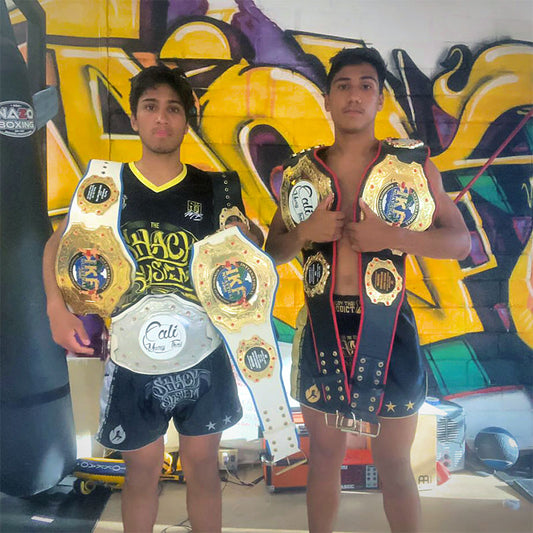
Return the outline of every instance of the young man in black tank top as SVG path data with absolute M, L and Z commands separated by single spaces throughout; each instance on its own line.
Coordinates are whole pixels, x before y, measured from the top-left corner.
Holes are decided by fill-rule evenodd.
M 310 436 L 310 456 L 307 495 L 308 520 L 311 533 L 329 533 L 333 528 L 340 496 L 340 469 L 345 455 L 347 430 L 357 425 L 376 437 L 371 439 L 373 459 L 379 473 L 386 514 L 392 531 L 416 532 L 420 526 L 420 502 L 410 463 L 410 451 L 417 424 L 417 411 L 425 397 L 425 374 L 413 315 L 405 299 L 398 306 L 392 319 L 392 342 L 378 354 L 374 348 L 381 340 L 382 314 L 405 289 L 386 261 L 380 262 L 380 271 L 367 278 L 358 271 L 365 255 L 377 256 L 392 249 L 405 253 L 438 258 L 464 259 L 470 251 L 470 236 L 459 211 L 444 191 L 440 175 L 421 143 L 404 140 L 390 144 L 376 139 L 374 132 L 376 115 L 383 105 L 386 68 L 382 58 L 374 48 L 344 49 L 331 59 L 324 104 L 334 123 L 335 139 L 333 145 L 295 155 L 288 165 L 291 169 L 281 189 L 291 191 L 273 217 L 265 248 L 279 264 L 289 261 L 302 251 L 304 255 L 304 285 L 307 305 L 297 330 L 293 352 L 293 396 L 299 401 Z M 370 168 L 383 172 L 378 166 L 381 162 L 405 168 L 417 150 L 424 154 L 425 162 L 416 169 L 424 170 L 436 207 L 425 231 L 415 231 L 382 221 L 359 197 L 371 174 Z M 309 178 L 305 177 L 305 199 L 294 184 L 297 165 L 305 156 L 315 172 L 323 176 L 335 194 L 318 195 L 311 215 L 302 208 L 298 218 L 287 218 L 283 205 L 309 205 Z M 408 217 L 413 213 L 400 211 L 412 199 L 404 196 L 405 186 L 400 182 L 395 189 L 382 188 L 380 207 L 386 208 L 394 196 L 400 199 L 391 211 Z M 388 293 L 391 286 L 399 288 L 385 303 L 359 305 L 368 296 L 377 299 Z M 360 414 L 361 396 L 376 389 L 381 396 L 369 396 L 364 419 Z M 361 331 L 370 332 L 364 355 L 353 353 L 362 340 Z M 367 380 L 369 360 L 376 361 L 368 389 L 360 389 L 360 381 Z M 364 319 L 367 330 L 358 329 Z M 387 160 L 384 153 L 395 155 Z
M 158 510 L 158 485 L 164 453 L 163 436 L 172 417 L 180 436 L 180 456 L 187 481 L 187 507 L 193 531 L 210 533 L 221 531 L 221 490 L 218 469 L 218 449 L 222 431 L 236 423 L 243 416 L 232 371 L 223 343 L 192 368 L 170 374 L 147 375 L 134 372 L 108 361 L 102 394 L 102 411 L 98 439 L 104 446 L 121 451 L 126 464 L 126 477 L 122 492 L 122 515 L 125 532 L 152 532 Z M 193 243 L 218 230 L 218 220 L 213 211 L 213 176 L 181 161 L 180 148 L 194 110 L 194 99 L 189 83 L 181 71 L 160 65 L 145 69 L 132 79 L 130 99 L 132 128 L 139 134 L 143 149 L 140 161 L 123 166 L 123 197 L 120 229 L 124 240 L 137 264 L 135 281 L 122 299 L 114 314 L 120 313 L 148 295 L 173 293 L 190 302 L 198 304 L 189 276 L 189 265 Z M 68 310 L 55 280 L 54 263 L 61 237 L 66 225 L 65 220 L 48 241 L 44 252 L 43 269 L 50 322 L 54 340 L 72 353 L 92 354 L 88 336 L 80 319 Z M 250 222 L 250 231 L 240 221 L 235 223 L 261 247 L 263 239 L 260 229 Z M 239 189 L 237 204 L 243 212 Z

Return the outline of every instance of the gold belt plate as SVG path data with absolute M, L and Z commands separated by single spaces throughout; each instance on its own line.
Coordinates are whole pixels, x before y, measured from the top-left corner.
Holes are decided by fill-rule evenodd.
M 421 164 L 415 162 L 408 164 L 401 161 L 394 155 L 388 154 L 383 160 L 373 168 L 365 182 L 362 194 L 362 198 L 365 202 L 378 216 L 391 225 L 401 226 L 414 231 L 424 231 L 431 225 L 435 208 L 435 203 L 430 191 L 428 182 Z
M 303 273 L 304 291 L 308 297 L 312 297 L 323 294 L 330 274 L 330 266 L 322 253 L 318 252 L 308 258 L 304 265 Z
M 103 226 L 94 230 L 89 230 L 82 224 L 73 224 L 62 237 L 56 259 L 56 279 L 65 301 L 74 313 L 81 315 L 90 314 L 97 314 L 103 317 L 109 317 L 122 296 L 130 287 L 134 273 L 134 269 L 126 257 L 111 227 Z
M 254 323 L 261 324 L 271 320 L 271 310 L 273 303 L 273 295 L 277 286 L 277 274 L 269 257 L 245 238 L 236 227 L 231 227 L 194 244 L 194 255 L 191 266 L 191 273 L 195 289 L 199 300 L 214 324 L 230 332 L 238 332 L 245 324 Z
M 382 303 L 389 307 L 392 304 L 403 289 L 403 281 L 394 264 L 390 259 L 384 260 L 374 257 L 369 263 L 366 268 L 364 276 L 365 290 L 371 302 L 375 304 Z
M 247 340 L 243 339 L 239 344 L 236 355 L 239 368 L 246 379 L 254 382 L 258 382 L 262 379 L 267 378 L 271 378 L 278 369 L 276 365 L 278 360 L 277 349 L 255 334 L 252 338 Z
M 280 205 L 282 217 L 288 230 L 295 228 L 300 223 L 307 219 L 314 211 L 320 202 L 332 193 L 331 178 L 319 170 L 319 169 L 311 160 L 308 155 L 303 155 L 293 167 L 287 167 L 283 173 L 283 178 L 280 190 Z
M 76 198 L 78 206 L 83 213 L 93 213 L 97 215 L 104 215 L 108 209 L 116 203 L 119 198 L 120 194 L 112 177 L 93 175 L 84 179 L 77 193 Z

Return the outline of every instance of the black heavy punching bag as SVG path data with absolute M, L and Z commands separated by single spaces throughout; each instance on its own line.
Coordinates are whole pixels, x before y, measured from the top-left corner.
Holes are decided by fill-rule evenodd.
M 75 434 L 65 351 L 53 342 L 49 328 L 41 270 L 43 247 L 51 232 L 47 211 L 35 133 L 35 119 L 26 65 L 16 45 L 4 0 L 0 0 L 0 193 L 0 295 L 1 317 L 0 328 L 0 491 L 13 496 L 29 496 L 49 489 L 74 469 L 76 453 Z

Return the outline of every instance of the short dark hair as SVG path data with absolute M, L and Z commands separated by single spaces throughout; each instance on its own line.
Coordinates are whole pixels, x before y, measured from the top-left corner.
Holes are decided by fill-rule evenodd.
M 139 100 L 144 92 L 157 86 L 163 84 L 170 86 L 178 95 L 184 107 L 188 123 L 195 117 L 196 111 L 194 98 L 191 86 L 183 70 L 180 67 L 170 68 L 162 63 L 157 65 L 148 67 L 139 72 L 137 75 L 130 79 L 131 87 L 129 99 L 131 112 L 134 117 L 136 116 Z
M 380 93 L 383 90 L 386 73 L 386 65 L 383 59 L 377 50 L 371 47 L 360 47 L 358 48 L 345 48 L 340 51 L 330 59 L 330 69 L 327 78 L 326 88 L 328 93 L 330 92 L 332 80 L 339 70 L 348 65 L 357 65 L 363 63 L 367 63 L 371 65 L 375 68 L 377 73 Z

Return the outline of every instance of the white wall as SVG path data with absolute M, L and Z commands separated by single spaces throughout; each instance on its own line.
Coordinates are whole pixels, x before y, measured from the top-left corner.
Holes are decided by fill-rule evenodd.
M 389 63 L 389 54 L 395 48 L 401 47 L 411 56 L 417 66 L 429 76 L 438 70 L 437 64 L 446 54 L 449 47 L 456 44 L 466 44 L 473 50 L 484 42 L 504 39 L 533 40 L 533 2 L 529 0 L 257 0 L 256 4 L 263 13 L 285 30 L 289 29 L 364 40 L 366 44 L 377 48 Z M 226 0 L 215 0 L 210 2 L 210 6 L 234 4 Z

